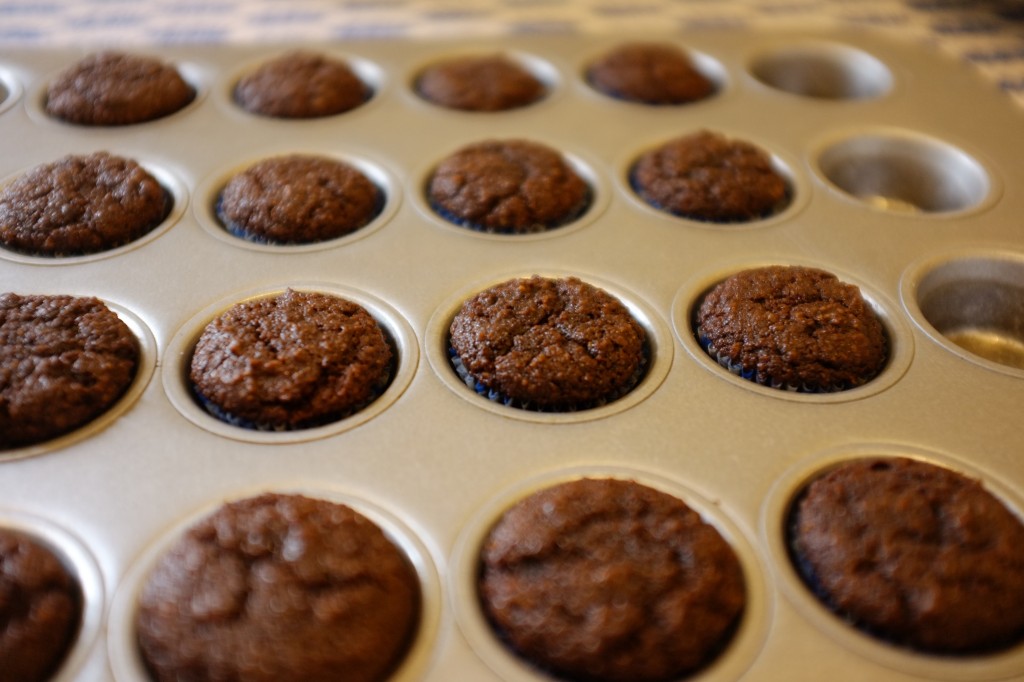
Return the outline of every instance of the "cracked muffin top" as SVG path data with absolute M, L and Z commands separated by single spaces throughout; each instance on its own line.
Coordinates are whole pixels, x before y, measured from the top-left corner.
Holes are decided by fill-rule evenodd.
M 702 668 L 728 644 L 746 603 L 746 589 L 740 561 L 724 538 L 684 502 L 668 494 L 629 480 L 586 478 L 552 486 L 530 496 L 509 508 L 491 529 L 481 548 L 480 597 L 485 613 L 502 638 L 524 659 L 565 679 L 593 682 L 669 682 Z
M 513 234 L 538 232 L 561 226 L 574 220 L 586 210 L 590 199 L 590 191 L 587 184 L 557 151 L 541 144 L 522 140 L 491 140 L 468 145 L 441 161 L 430 178 L 427 193 L 431 206 L 443 217 L 451 222 L 480 231 Z
M 450 341 L 463 370 L 486 392 L 495 392 L 496 398 L 524 408 L 558 411 L 586 408 L 612 401 L 636 386 L 646 366 L 646 333 L 623 303 L 603 290 L 573 277 L 554 279 L 536 276 L 525 279 L 512 279 L 477 294 L 465 302 L 450 326 Z
M 358 682 L 381 682 L 399 665 L 415 634 L 421 605 L 418 577 L 402 551 L 370 520 L 345 505 L 299 495 L 267 494 L 227 503 L 186 531 L 160 558 L 142 588 L 136 622 L 139 645 L 147 667 L 157 682 L 184 680 L 246 680 L 250 682 L 331 682 L 342 679 Z
M 148 122 L 173 114 L 195 100 L 196 92 L 181 76 L 175 67 L 158 59 L 142 55 L 110 51 L 92 54 L 60 73 L 48 87 L 46 96 L 45 109 L 49 115 L 70 123 L 89 126 L 120 126 Z
M 516 62 L 501 54 L 457 57 L 433 64 L 422 71 L 415 83 L 415 91 L 426 100 L 448 108 L 466 111 L 483 112 L 504 111 L 530 105 L 545 96 L 546 90 L 544 84 L 528 70 Z

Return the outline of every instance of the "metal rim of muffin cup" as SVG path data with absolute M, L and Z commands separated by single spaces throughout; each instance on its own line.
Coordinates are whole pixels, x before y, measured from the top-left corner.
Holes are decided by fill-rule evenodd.
M 966 682 L 1007 679 L 1024 673 L 1024 640 L 1006 650 L 971 656 L 960 656 L 931 654 L 896 645 L 865 632 L 834 612 L 811 591 L 794 566 L 788 540 L 788 528 L 792 508 L 808 485 L 832 469 L 849 462 L 880 457 L 900 457 L 918 460 L 954 471 L 981 481 L 985 489 L 1024 522 L 1024 498 L 991 475 L 968 464 L 965 459 L 916 445 L 862 442 L 834 446 L 801 459 L 776 478 L 761 507 L 759 523 L 761 539 L 767 550 L 773 579 L 789 602 L 807 622 L 835 642 L 861 657 L 893 670 L 927 679 Z
M 773 595 L 766 580 L 768 573 L 764 561 L 751 541 L 721 502 L 666 474 L 650 469 L 596 461 L 592 464 L 569 467 L 532 475 L 486 497 L 486 501 L 461 528 L 452 551 L 446 585 L 459 629 L 479 658 L 506 682 L 539 682 L 553 678 L 532 665 L 507 647 L 499 638 L 485 616 L 479 602 L 477 582 L 480 572 L 479 552 L 488 533 L 509 507 L 532 494 L 558 484 L 582 478 L 610 478 L 634 481 L 680 499 L 718 532 L 734 551 L 742 568 L 746 592 L 746 603 L 736 628 L 722 650 L 702 667 L 684 678 L 689 682 L 719 681 L 724 682 L 739 679 L 757 658 L 767 638 L 774 609 Z
M 589 193 L 587 203 L 581 213 L 568 222 L 551 228 L 520 234 L 493 232 L 452 222 L 435 211 L 428 198 L 429 186 L 437 167 L 445 159 L 467 146 L 485 140 L 481 139 L 469 141 L 457 145 L 443 155 L 411 175 L 416 185 L 410 193 L 412 201 L 422 216 L 426 217 L 430 223 L 449 231 L 474 238 L 493 241 L 523 242 L 549 239 L 572 233 L 593 223 L 607 208 L 610 202 L 610 195 L 607 184 L 597 170 L 598 166 L 589 155 L 573 151 L 567 151 L 562 147 L 546 139 L 532 135 L 528 137 L 507 135 L 490 138 L 499 141 L 511 141 L 517 139 L 542 144 L 560 153 L 565 161 L 587 185 Z
M 406 79 L 404 88 L 410 99 L 420 105 L 456 116 L 483 117 L 489 120 L 493 116 L 508 116 L 531 110 L 548 103 L 557 98 L 563 89 L 561 71 L 549 59 L 524 50 L 481 46 L 469 46 L 462 49 L 455 48 L 442 52 L 418 62 Z M 422 75 L 427 69 L 453 59 L 492 56 L 501 56 L 522 68 L 536 78 L 543 88 L 543 94 L 536 100 L 528 104 L 504 110 L 494 111 L 470 111 L 453 108 L 431 101 L 419 93 L 418 84 Z
M 38 443 L 8 450 L 0 450 L 0 465 L 8 461 L 33 457 L 63 449 L 91 437 L 111 425 L 133 406 L 146 389 L 155 372 L 158 354 L 156 338 L 151 330 L 141 318 L 124 306 L 103 298 L 99 299 L 127 325 L 137 342 L 139 353 L 137 368 L 134 377 L 122 396 L 117 399 L 108 409 L 88 422 L 69 432 L 51 439 Z M 88 296 L 93 295 L 88 293 L 70 293 L 75 296 Z
M 162 221 L 147 232 L 132 241 L 110 249 L 81 255 L 52 256 L 23 253 L 0 245 L 0 259 L 26 264 L 50 266 L 64 266 L 88 263 L 114 257 L 142 247 L 164 234 L 180 220 L 185 213 L 188 206 L 188 192 L 183 181 L 160 159 L 151 159 L 126 152 L 105 150 L 95 150 L 101 151 L 134 161 L 157 180 L 168 196 L 171 203 L 169 211 Z M 0 181 L 0 188 L 7 186 L 23 175 L 42 165 L 53 163 L 59 160 L 63 156 L 41 162 L 31 167 L 23 169 Z M 67 154 L 84 155 L 94 152 L 80 152 L 74 151 Z
M 910 265 L 904 272 L 900 284 L 901 301 L 910 318 L 931 340 L 952 354 L 986 369 L 1024 380 L 1024 255 L 1017 251 L 994 249 L 967 249 L 962 251 L 927 256 Z
M 233 490 L 182 517 L 170 527 L 159 532 L 130 562 L 112 596 L 107 626 L 106 646 L 111 668 L 117 682 L 141 682 L 152 679 L 146 670 L 137 642 L 135 622 L 139 596 L 146 580 L 160 558 L 190 527 L 199 522 L 228 502 L 242 500 L 265 493 L 296 494 L 345 505 L 375 523 L 404 556 L 417 575 L 420 591 L 418 621 L 402 659 L 387 678 L 389 682 L 410 682 L 421 679 L 436 657 L 436 642 L 447 618 L 443 608 L 442 586 L 437 567 L 437 561 L 415 528 L 382 503 L 340 487 L 333 487 L 324 481 L 310 482 L 277 480 L 270 486 L 254 486 L 241 490 Z
M 252 121 L 260 121 L 273 125 L 294 126 L 301 125 L 305 127 L 322 123 L 336 122 L 339 117 L 350 116 L 375 105 L 388 85 L 387 71 L 375 62 L 352 53 L 331 48 L 325 45 L 320 45 L 312 49 L 304 45 L 295 45 L 290 47 L 278 48 L 271 52 L 262 52 L 248 59 L 222 77 L 220 86 L 214 88 L 212 97 L 222 112 Z M 265 64 L 293 52 L 308 52 L 345 63 L 369 91 L 363 102 L 355 107 L 335 114 L 305 118 L 291 118 L 266 115 L 248 111 L 236 101 L 234 93 L 239 81 Z
M 350 154 L 346 152 L 291 147 L 270 150 L 214 172 L 201 181 L 195 190 L 196 200 L 193 206 L 194 217 L 203 229 L 218 240 L 236 247 L 267 253 L 301 253 L 331 249 L 349 244 L 372 234 L 392 220 L 402 201 L 401 184 L 395 181 L 395 173 L 386 169 L 380 162 L 371 160 L 361 154 Z M 225 187 L 234 176 L 245 171 L 255 164 L 269 159 L 292 155 L 314 156 L 329 159 L 350 165 L 360 171 L 375 185 L 382 195 L 382 203 L 380 209 L 367 224 L 341 236 L 316 242 L 291 244 L 254 241 L 231 233 L 216 214 L 216 206 Z
M 677 115 L 683 109 L 709 103 L 721 97 L 731 86 L 728 70 L 719 60 L 707 52 L 694 48 L 685 41 L 678 40 L 669 35 L 641 40 L 617 38 L 605 40 L 575 61 L 575 69 L 579 89 L 591 99 L 631 108 L 635 112 L 662 112 L 666 115 Z M 694 101 L 672 104 L 655 104 L 633 101 L 607 94 L 599 90 L 590 82 L 589 71 L 593 64 L 610 51 L 626 43 L 651 42 L 670 45 L 680 49 L 691 61 L 695 69 L 712 83 L 714 87 L 713 91 L 705 97 Z
M 894 217 L 928 219 L 960 218 L 988 209 L 997 202 L 1003 192 L 998 177 L 982 159 L 980 152 L 968 151 L 964 144 L 952 143 L 935 136 L 900 127 L 873 126 L 868 128 L 852 128 L 836 131 L 811 143 L 809 164 L 818 181 L 834 195 L 847 202 Z
M 888 96 L 894 89 L 895 79 L 892 72 L 882 60 L 862 49 L 836 41 L 800 39 L 795 41 L 784 41 L 768 47 L 761 47 L 747 56 L 745 66 L 747 76 L 764 91 L 776 92 L 788 97 L 797 97 L 805 102 L 812 101 L 835 104 L 877 100 Z
M 200 310 L 181 326 L 169 340 L 161 367 L 161 380 L 167 397 L 179 413 L 194 425 L 216 435 L 233 440 L 257 444 L 291 444 L 328 438 L 356 427 L 374 418 L 393 404 L 409 385 L 419 363 L 419 352 L 415 334 L 409 322 L 396 310 L 381 299 L 367 292 L 336 283 L 291 282 L 275 286 L 267 286 L 245 290 L 223 297 Z M 201 406 L 194 394 L 189 376 L 190 364 L 195 345 L 206 326 L 216 317 L 235 305 L 244 301 L 281 295 L 287 289 L 321 293 L 340 297 L 360 305 L 376 320 L 392 348 L 394 369 L 387 387 L 371 402 L 349 415 L 323 425 L 309 428 L 277 431 L 251 429 L 221 420 Z
M 598 420 L 632 408 L 653 394 L 666 378 L 673 362 L 673 345 L 671 332 L 652 307 L 634 294 L 614 283 L 585 274 L 541 268 L 533 270 L 519 270 L 477 282 L 456 291 L 437 307 L 428 322 L 425 333 L 427 358 L 435 374 L 453 393 L 475 405 L 496 415 L 541 424 L 567 424 Z M 575 411 L 540 411 L 506 405 L 478 393 L 461 378 L 453 367 L 449 354 L 451 323 L 465 301 L 487 288 L 517 278 L 528 278 L 534 275 L 550 278 L 576 277 L 605 291 L 620 301 L 645 331 L 648 356 L 646 369 L 635 385 L 624 394 L 603 405 Z
M 130 49 L 126 53 L 155 57 L 175 67 L 184 81 L 192 88 L 194 95 L 192 100 L 181 109 L 153 120 L 121 125 L 87 125 L 72 123 L 52 116 L 46 112 L 47 91 L 51 83 L 66 70 L 74 65 L 74 60 L 43 76 L 37 84 L 30 90 L 26 102 L 26 108 L 30 117 L 37 123 L 63 129 L 73 129 L 75 134 L 102 137 L 122 137 L 126 131 L 135 131 L 145 127 L 173 125 L 176 120 L 200 107 L 208 94 L 213 76 L 212 69 L 198 62 L 169 60 L 157 53 L 146 52 Z M 103 50 L 94 50 L 87 54 L 93 54 Z
M 865 281 L 829 263 L 821 263 L 802 258 L 782 257 L 753 262 L 745 261 L 720 265 L 708 271 L 696 274 L 677 291 L 671 306 L 672 327 L 676 337 L 692 358 L 708 371 L 734 385 L 764 396 L 805 403 L 831 404 L 858 400 L 878 394 L 894 385 L 909 369 L 914 353 L 913 336 L 905 321 L 896 312 L 898 306 Z M 717 285 L 732 275 L 743 270 L 771 265 L 797 265 L 816 268 L 829 272 L 845 283 L 856 285 L 865 301 L 875 313 L 882 324 L 888 344 L 888 357 L 881 371 L 865 383 L 848 389 L 831 392 L 802 392 L 769 386 L 740 376 L 721 364 L 703 348 L 696 337 L 695 325 L 696 313 L 707 294 Z
M 77 629 L 59 667 L 48 682 L 73 682 L 98 645 L 106 604 L 104 582 L 98 562 L 82 540 L 62 526 L 49 519 L 24 512 L 0 508 L 0 527 L 24 533 L 52 551 L 77 582 L 81 598 L 81 612 Z
M 805 179 L 796 169 L 800 167 L 796 160 L 781 152 L 763 140 L 761 136 L 715 126 L 698 126 L 679 130 L 671 135 L 660 134 L 657 138 L 642 141 L 626 154 L 621 157 L 616 165 L 619 170 L 615 177 L 620 191 L 632 205 L 647 214 L 688 226 L 715 231 L 737 231 L 766 228 L 791 219 L 802 211 L 809 202 L 811 193 Z M 697 133 L 703 130 L 723 135 L 726 139 L 745 142 L 753 145 L 768 155 L 774 170 L 787 181 L 788 193 L 785 203 L 768 215 L 740 221 L 710 221 L 677 214 L 649 203 L 634 188 L 633 169 L 644 154 L 655 150 L 675 139 Z

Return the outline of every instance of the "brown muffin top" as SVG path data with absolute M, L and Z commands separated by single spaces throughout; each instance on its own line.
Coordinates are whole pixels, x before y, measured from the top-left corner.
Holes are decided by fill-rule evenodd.
M 209 323 L 199 338 L 192 357 L 190 377 L 197 393 L 219 417 L 253 428 L 268 429 L 303 429 L 346 417 L 366 405 L 381 393 L 391 378 L 392 350 L 378 322 L 361 306 L 345 299 L 321 293 L 289 290 L 280 295 L 250 300 L 237 304 Z
M 67 296 L 22 296 L 12 293 L 0 294 L 0 449 L 25 446 L 45 441 L 76 429 L 103 413 L 121 397 L 130 385 L 136 373 L 139 357 L 138 343 L 130 329 L 98 299 Z
M 139 645 L 149 671 L 158 682 L 186 680 L 245 680 L 249 682 L 320 681 L 381 682 L 400 663 L 415 633 L 421 604 L 418 578 L 403 554 L 372 521 L 343 505 L 296 495 L 266 494 L 226 504 L 185 532 L 159 560 L 142 589 L 136 623 Z
M 603 290 L 574 278 L 552 279 L 534 276 L 527 279 L 513 279 L 494 286 L 475 295 L 464 303 L 450 326 L 450 343 L 465 371 L 485 389 L 517 406 L 559 411 L 589 407 L 618 398 L 636 384 L 646 364 L 646 333 L 621 302 Z
M 179 111 L 195 99 L 195 91 L 180 75 L 175 67 L 152 57 L 116 52 L 101 52 L 86 57 L 57 76 L 47 89 L 45 109 L 48 114 L 70 123 L 91 126 L 121 126 L 151 121 Z
M 585 209 L 589 200 L 589 187 L 558 152 L 542 144 L 520 140 L 498 141 L 492 140 L 468 145 L 445 159 L 438 165 L 429 181 L 428 196 L 432 206 L 440 215 L 454 223 L 482 231 L 505 233 L 529 233 L 560 226 L 578 217 Z
M 33 255 L 52 256 L 86 255 L 112 249 L 128 243 L 148 233 L 166 218 L 173 206 L 170 195 L 151 174 L 134 161 L 102 152 L 85 156 L 69 155 L 55 162 L 37 166 L 0 190 L 0 244 L 9 249 Z
M 631 481 L 608 479 L 584 479 L 557 485 L 534 494 L 508 509 L 490 532 L 482 547 L 479 585 L 482 608 L 502 638 L 523 658 L 566 679 L 594 682 L 654 682 L 674 680 L 705 665 L 726 645 L 745 606 L 746 594 L 741 565 L 730 547 L 717 531 L 679 499 Z
M 239 80 L 234 90 L 235 101 L 247 111 L 264 116 L 291 119 L 307 119 L 339 114 L 356 108 L 369 99 L 372 91 L 345 62 L 320 54 L 298 51 L 286 54 L 266 62 Z
M 421 73 L 415 83 L 415 91 L 425 99 L 441 106 L 465 111 L 492 112 L 519 108 L 536 102 L 546 94 L 545 86 L 531 72 L 512 60 L 500 54 L 480 56 L 466 56 L 449 59 L 430 66 Z
M 838 390 L 863 385 L 881 371 L 888 357 L 888 344 L 883 326 L 856 286 L 842 282 L 833 274 L 818 269 L 796 266 L 769 266 L 739 272 L 716 286 L 703 300 L 698 310 L 696 324 L 698 336 L 711 354 L 759 383 L 814 392 Z
M 311 243 L 340 237 L 366 225 L 378 214 L 383 195 L 373 182 L 353 166 L 330 158 L 314 156 L 292 155 L 262 160 L 230 179 L 221 194 L 217 209 L 218 216 L 231 232 L 250 240 L 287 244 Z
M 766 217 L 778 212 L 789 200 L 788 182 L 776 171 L 769 156 L 761 149 L 745 141 L 728 139 L 717 133 L 703 131 L 674 139 L 642 155 L 631 169 L 631 182 L 634 189 L 643 200 L 662 211 L 697 220 L 726 223 L 748 221 Z
M 0 679 L 4 682 L 42 682 L 51 678 L 64 659 L 73 642 L 79 627 L 82 607 L 81 589 L 76 579 L 51 550 L 25 533 L 6 528 L 0 528 L 0 638 Z
M 705 98 L 714 93 L 715 86 L 709 79 L 696 69 L 686 53 L 671 43 L 625 43 L 603 55 L 586 69 L 586 79 L 596 90 L 615 98 L 633 102 L 656 105 L 685 104 Z
M 810 583 L 833 609 L 863 628 L 892 641 L 933 653 L 973 653 L 1002 648 L 1022 641 L 1024 629 L 1024 524 L 977 481 L 942 467 L 903 458 L 875 458 L 845 463 L 814 480 L 797 504 L 792 531 L 792 548 Z

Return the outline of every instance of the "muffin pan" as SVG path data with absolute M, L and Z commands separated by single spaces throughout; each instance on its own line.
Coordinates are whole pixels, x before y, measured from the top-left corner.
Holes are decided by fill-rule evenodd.
M 186 109 L 163 120 L 120 128 L 79 128 L 48 119 L 41 105 L 48 79 L 85 54 L 76 50 L 7 51 L 0 60 L 0 183 L 66 154 L 105 151 L 137 159 L 175 196 L 173 214 L 149 236 L 111 252 L 78 258 L 38 259 L 0 249 L 0 282 L 4 291 L 99 296 L 130 324 L 143 350 L 142 370 L 129 392 L 110 413 L 74 434 L 42 445 L 0 453 L 0 523 L 33 531 L 62 550 L 83 579 L 87 619 L 58 680 L 144 681 L 133 643 L 134 599 L 147 567 L 183 527 L 222 502 L 265 491 L 304 491 L 344 501 L 378 521 L 416 565 L 426 594 L 419 635 L 396 680 L 548 680 L 504 651 L 482 619 L 472 591 L 477 543 L 505 505 L 550 482 L 581 475 L 629 477 L 676 494 L 717 527 L 736 549 L 748 579 L 749 605 L 731 645 L 693 680 L 998 680 L 1024 677 L 1024 644 L 998 654 L 950 659 L 901 650 L 860 634 L 811 598 L 789 564 L 783 536 L 786 510 L 806 480 L 840 460 L 876 454 L 920 457 L 978 477 L 1019 516 L 1024 516 L 1024 444 L 1019 425 L 1024 393 L 1024 207 L 1020 111 L 968 67 L 929 49 L 867 32 L 765 33 L 723 32 L 661 35 L 689 51 L 719 87 L 714 96 L 689 105 L 654 107 L 611 100 L 588 87 L 581 74 L 598 53 L 638 36 L 543 36 L 460 42 L 372 42 L 304 46 L 348 59 L 374 91 L 368 103 L 341 115 L 313 120 L 277 120 L 249 115 L 231 102 L 237 77 L 290 46 L 178 46 L 145 50 L 178 64 L 199 95 Z M 335 424 L 299 432 L 255 433 L 216 421 L 194 403 L 185 378 L 192 346 L 206 321 L 240 300 L 291 287 L 337 293 L 364 305 L 383 325 L 397 350 L 397 373 L 385 394 L 363 411 Z M 463 299 L 506 278 L 533 274 L 576 276 L 619 296 L 648 331 L 651 356 L 646 376 L 630 394 L 601 408 L 563 414 L 527 412 L 487 401 L 456 377 L 447 358 L 447 327 Z M 708 288 L 739 269 L 772 263 L 820 266 L 859 286 L 886 326 L 892 353 L 881 375 L 861 388 L 829 395 L 791 394 L 745 382 L 707 357 L 692 336 L 692 314 Z M 538 235 L 490 235 L 455 226 L 434 215 L 423 195 L 431 169 L 454 149 L 479 140 L 532 139 L 562 151 L 590 184 L 594 201 L 577 222 Z M 341 158 L 363 169 L 387 195 L 383 212 L 369 226 L 337 240 L 302 246 L 257 245 L 228 235 L 213 215 L 217 192 L 232 172 L 268 155 L 311 152 Z M 752 142 L 769 152 L 792 186 L 792 202 L 779 214 L 751 223 L 719 225 L 677 218 L 648 207 L 629 189 L 629 167 L 642 152 L 665 141 L 703 128 Z M 418 99 L 412 83 L 424 66 L 451 55 L 503 50 L 536 71 L 550 90 L 543 100 L 515 111 L 483 114 L 447 110 Z

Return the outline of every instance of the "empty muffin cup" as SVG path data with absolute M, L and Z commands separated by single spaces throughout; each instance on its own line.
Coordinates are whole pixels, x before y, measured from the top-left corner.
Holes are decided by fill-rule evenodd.
M 844 45 L 824 43 L 805 43 L 791 46 L 760 55 L 750 63 L 750 72 L 757 80 L 772 88 L 799 96 L 828 100 L 855 100 L 876 98 L 888 92 L 892 86 L 892 75 L 884 64 L 868 53 Z
M 920 268 L 904 281 L 904 298 L 909 307 L 917 306 L 911 312 L 927 331 L 930 326 L 935 332 L 934 337 L 952 350 L 996 369 L 1024 372 L 1024 259 L 1006 254 L 977 254 L 954 258 Z
M 823 150 L 816 160 L 820 174 L 838 190 L 874 208 L 895 213 L 942 214 L 965 211 L 979 206 L 991 193 L 991 181 L 980 163 L 958 148 L 935 139 L 902 131 L 876 131 L 855 135 L 834 143 Z

